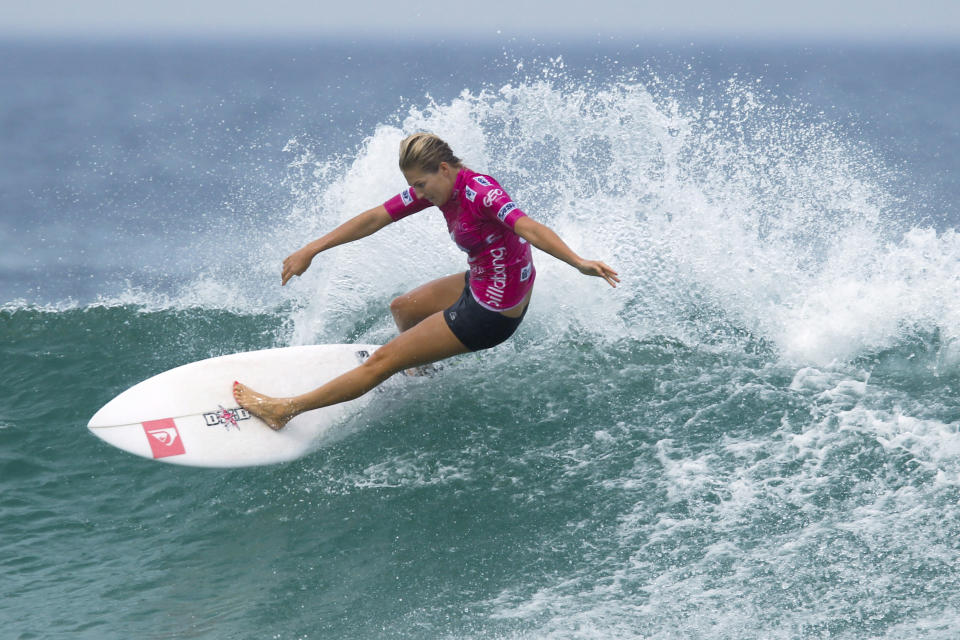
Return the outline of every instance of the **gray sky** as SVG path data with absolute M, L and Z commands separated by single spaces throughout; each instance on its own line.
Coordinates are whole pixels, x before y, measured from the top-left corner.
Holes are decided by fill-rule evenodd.
M 448 40 L 466 33 L 476 39 L 534 36 L 584 37 L 625 36 L 689 37 L 842 38 L 897 40 L 947 40 L 960 43 L 960 0 L 481 0 L 450 2 L 415 0 L 355 0 L 351 1 L 263 0 L 0 0 L 0 33 L 30 35 L 134 36 L 145 35 L 318 35 L 337 34 L 352 38 L 401 35 Z

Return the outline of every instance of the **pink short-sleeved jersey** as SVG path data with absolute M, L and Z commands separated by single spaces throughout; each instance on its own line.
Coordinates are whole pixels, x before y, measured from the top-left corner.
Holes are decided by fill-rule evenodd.
M 532 287 L 535 277 L 530 245 L 513 230 L 516 221 L 525 215 L 493 178 L 464 168 L 458 173 L 451 199 L 439 208 L 443 214 L 451 237 L 460 249 L 467 253 L 470 270 L 470 289 L 476 301 L 486 308 L 495 311 L 507 310 L 520 303 Z M 387 212 L 395 221 L 432 206 L 427 199 L 418 199 L 412 187 L 384 203 Z

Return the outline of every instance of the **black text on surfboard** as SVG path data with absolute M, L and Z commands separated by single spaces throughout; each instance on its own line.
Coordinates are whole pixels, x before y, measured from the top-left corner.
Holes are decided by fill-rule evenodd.
M 225 409 L 221 408 L 214 412 L 203 413 L 203 417 L 207 426 L 212 426 L 223 425 L 228 431 L 231 426 L 239 428 L 238 421 L 249 419 L 251 416 L 249 412 L 243 408 L 229 409 Z

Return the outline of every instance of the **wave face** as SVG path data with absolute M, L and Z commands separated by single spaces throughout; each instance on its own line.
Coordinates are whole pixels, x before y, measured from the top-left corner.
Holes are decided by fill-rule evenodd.
M 847 129 L 747 78 L 693 91 L 690 82 L 631 73 L 596 80 L 554 62 L 530 72 L 520 66 L 505 83 L 411 106 L 371 128 L 354 152 L 330 158 L 302 137 L 286 143 L 288 207 L 234 229 L 212 227 L 177 250 L 224 245 L 239 249 L 198 253 L 192 270 L 87 300 L 44 303 L 13 301 L 0 305 L 0 382 L 8 395 L 0 414 L 0 619 L 23 636 L 102 637 L 121 627 L 157 637 L 611 638 L 953 638 L 960 626 L 955 599 L 960 532 L 959 346 L 960 240 L 952 230 L 928 227 L 900 194 L 903 178 Z M 136 381 L 185 362 L 230 352 L 305 343 L 384 342 L 395 334 L 387 309 L 391 298 L 425 281 L 466 268 L 436 211 L 429 210 L 317 258 L 307 274 L 280 289 L 279 262 L 286 253 L 404 187 L 394 156 L 401 137 L 418 130 L 436 131 L 472 169 L 494 174 L 527 213 L 551 226 L 582 255 L 603 259 L 619 271 L 623 284 L 615 290 L 541 253 L 532 308 L 514 339 L 494 350 L 455 359 L 433 378 L 388 382 L 368 406 L 299 462 L 273 467 L 219 471 L 173 468 L 130 457 L 85 434 L 84 423 L 106 401 Z

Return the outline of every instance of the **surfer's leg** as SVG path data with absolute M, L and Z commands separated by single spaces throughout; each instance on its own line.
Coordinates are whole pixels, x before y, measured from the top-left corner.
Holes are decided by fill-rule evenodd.
M 461 294 L 465 285 L 465 273 L 460 273 L 436 279 L 398 297 L 391 302 L 390 309 L 399 331 L 404 332 L 438 311 L 445 309 L 455 303 Z
M 280 429 L 293 417 L 303 412 L 355 399 L 369 391 L 394 374 L 405 369 L 433 362 L 470 351 L 454 335 L 447 324 L 441 311 L 431 315 L 378 349 L 360 366 L 303 395 L 289 398 L 272 398 L 256 392 L 239 383 L 234 384 L 234 396 L 240 406 L 261 418 L 274 429 Z

